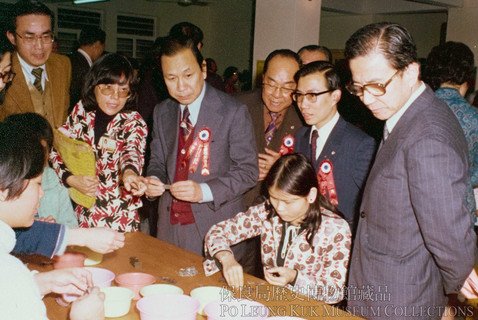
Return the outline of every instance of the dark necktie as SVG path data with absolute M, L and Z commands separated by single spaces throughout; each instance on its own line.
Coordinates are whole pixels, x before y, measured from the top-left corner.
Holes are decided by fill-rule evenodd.
M 317 130 L 313 130 L 311 136 L 311 159 L 314 164 L 317 158 L 317 141 L 319 136 Z
M 273 137 L 274 133 L 277 128 L 276 126 L 276 122 L 279 116 L 279 113 L 273 112 L 269 112 L 270 116 L 271 116 L 271 120 L 267 127 L 265 131 L 265 139 L 266 145 L 269 145 Z
M 35 79 L 34 83 L 33 84 L 36 89 L 41 93 L 43 93 L 43 90 L 41 82 L 43 69 L 41 68 L 36 68 L 31 71 L 32 75 L 34 75 Z
M 383 130 L 383 134 L 381 142 L 379 146 L 379 150 L 381 149 L 386 140 L 387 140 L 390 133 L 388 129 L 386 124 L 385 123 Z
M 194 127 L 193 126 L 190 120 L 190 116 L 189 118 L 190 113 L 188 109 L 188 106 L 186 106 L 183 111 L 183 114 L 182 119 L 180 125 L 182 133 L 183 136 L 185 141 L 187 140 Z

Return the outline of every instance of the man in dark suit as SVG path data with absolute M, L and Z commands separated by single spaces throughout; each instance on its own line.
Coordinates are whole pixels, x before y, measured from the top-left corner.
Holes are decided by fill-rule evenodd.
M 70 102 L 69 111 L 71 111 L 76 103 L 81 99 L 81 93 L 83 86 L 85 77 L 92 65 L 104 52 L 106 35 L 104 31 L 97 27 L 92 26 L 88 27 L 85 27 L 81 30 L 78 42 L 80 47 L 74 52 L 69 55 L 72 68 L 72 78 L 70 88 Z
M 251 120 L 246 107 L 228 95 L 213 88 L 205 83 L 206 71 L 201 71 L 202 57 L 197 47 L 192 40 L 178 37 L 168 37 L 161 50 L 161 62 L 164 79 L 171 97 L 155 107 L 151 149 L 151 159 L 148 168 L 146 181 L 148 188 L 146 194 L 150 197 L 160 196 L 158 214 L 158 238 L 164 240 L 198 254 L 202 254 L 204 236 L 212 225 L 229 218 L 244 210 L 243 193 L 253 186 L 257 180 L 258 172 L 256 151 Z M 235 250 L 236 258 L 241 259 L 240 250 Z
M 337 110 L 337 104 L 341 97 L 340 80 L 335 68 L 331 63 L 323 61 L 315 61 L 304 66 L 296 73 L 297 89 L 293 96 L 300 110 L 305 121 L 309 126 L 303 127 L 296 133 L 296 152 L 302 153 L 310 159 L 318 175 L 321 186 L 321 191 L 341 212 L 353 231 L 364 184 L 370 168 L 375 150 L 375 140 L 353 125 L 345 121 L 339 114 Z
M 345 55 L 351 69 L 353 82 L 346 87 L 349 91 L 358 96 L 378 119 L 386 120 L 383 141 L 367 180 L 360 211 L 360 216 L 352 256 L 349 283 L 348 308 L 352 313 L 374 319 L 391 318 L 441 319 L 447 301 L 446 295 L 458 292 L 472 273 L 475 259 L 476 238 L 470 217 L 465 206 L 465 195 L 468 177 L 467 148 L 462 129 L 450 109 L 434 95 L 433 91 L 420 80 L 416 47 L 408 31 L 400 25 L 389 23 L 376 23 L 362 28 L 353 34 L 346 44 Z
M 67 57 L 52 52 L 53 43 L 54 39 L 52 29 L 53 12 L 40 1 L 28 0 L 21 0 L 14 4 L 12 18 L 8 27 L 7 36 L 9 40 L 15 47 L 15 52 L 12 57 L 12 69 L 16 75 L 11 84 L 0 107 L 0 121 L 11 114 L 30 112 L 36 112 L 45 117 L 54 128 L 63 124 L 66 119 L 67 110 L 69 103 L 69 95 L 68 91 L 71 74 L 71 66 Z
M 247 105 L 252 118 L 254 128 L 256 145 L 259 152 L 258 156 L 259 160 L 259 178 L 255 187 L 248 192 L 245 197 L 247 205 L 254 205 L 264 200 L 260 197 L 261 182 L 265 177 L 273 163 L 279 158 L 281 147 L 284 151 L 284 143 L 288 137 L 294 137 L 296 130 L 302 126 L 298 111 L 293 104 L 292 97 L 292 93 L 296 87 L 294 79 L 294 74 L 300 69 L 300 59 L 296 53 L 288 49 L 279 49 L 270 53 L 265 60 L 262 79 L 262 89 L 242 94 L 236 96 L 238 100 Z M 289 149 L 292 151 L 293 147 Z

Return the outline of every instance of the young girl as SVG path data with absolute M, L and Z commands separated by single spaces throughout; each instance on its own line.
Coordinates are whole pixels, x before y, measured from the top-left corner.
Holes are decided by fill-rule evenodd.
M 222 264 L 222 270 L 227 283 L 232 286 L 243 286 L 243 268 L 234 258 L 230 246 L 247 239 L 260 235 L 261 239 L 262 260 L 265 278 L 270 284 L 287 287 L 290 289 L 328 303 L 336 303 L 343 299 L 343 288 L 345 283 L 351 244 L 351 234 L 347 222 L 337 215 L 318 193 L 318 183 L 313 167 L 303 155 L 291 154 L 282 157 L 273 165 L 264 182 L 268 192 L 268 200 L 261 204 L 251 207 L 245 212 L 238 213 L 235 217 L 217 224 L 211 228 L 205 238 L 205 250 L 209 258 L 204 263 L 205 273 L 209 275 L 218 271 L 218 264 Z
M 38 208 L 39 200 L 43 194 L 41 187 L 42 172 L 46 155 L 43 147 L 38 140 L 34 139 L 20 130 L 14 124 L 2 122 L 0 126 L 0 307 L 2 318 L 7 319 L 47 319 L 45 306 L 42 301 L 42 296 L 52 292 L 63 294 L 70 294 L 83 295 L 92 285 L 91 273 L 83 268 L 61 269 L 48 272 L 38 273 L 31 272 L 16 258 L 10 254 L 15 244 L 15 234 L 12 228 L 19 227 L 30 227 L 34 221 L 34 216 Z M 104 319 L 103 300 L 103 294 L 97 288 L 74 303 L 70 315 L 71 319 Z

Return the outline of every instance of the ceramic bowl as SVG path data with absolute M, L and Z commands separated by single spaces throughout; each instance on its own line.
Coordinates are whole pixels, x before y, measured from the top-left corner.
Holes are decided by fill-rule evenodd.
M 131 272 L 129 273 L 124 273 L 117 276 L 115 280 L 118 285 L 124 287 L 131 289 L 135 294 L 134 300 L 140 299 L 139 291 L 145 286 L 152 284 L 156 281 L 156 278 L 152 275 L 146 273 L 136 272 Z
M 109 287 L 111 286 L 112 282 L 115 278 L 115 274 L 111 271 L 107 269 L 95 267 L 84 267 L 89 271 L 90 271 L 92 275 L 93 285 L 100 288 Z
M 127 314 L 130 310 L 131 302 L 134 296 L 134 292 L 128 288 L 118 287 L 107 287 L 99 289 L 105 294 L 104 306 L 106 317 L 120 317 Z
M 203 311 L 204 306 L 211 302 L 216 301 L 224 301 L 232 299 L 233 295 L 231 291 L 227 289 L 221 287 L 213 286 L 205 286 L 203 287 L 198 287 L 194 289 L 190 292 L 190 296 L 199 300 L 201 304 L 200 306 L 199 313 L 204 316 Z
M 268 308 L 264 305 L 258 302 L 250 300 L 244 299 L 231 299 L 226 301 L 214 301 L 207 304 L 204 308 L 204 314 L 206 314 L 208 320 L 240 319 L 245 320 L 252 320 L 267 319 L 269 312 Z
M 53 265 L 54 269 L 58 269 L 76 267 L 83 267 L 86 256 L 85 254 L 78 252 L 67 252 L 60 256 L 55 256 L 53 260 Z
M 144 287 L 140 290 L 140 294 L 144 297 L 156 294 L 176 294 L 180 295 L 184 293 L 183 289 L 174 285 L 168 284 L 151 284 L 153 285 L 148 285 Z
M 157 294 L 155 295 L 147 296 L 139 300 L 136 305 L 140 313 L 140 320 L 155 320 L 159 319 L 164 320 L 195 320 L 197 316 L 197 312 L 200 305 L 199 301 L 187 295 L 167 294 Z

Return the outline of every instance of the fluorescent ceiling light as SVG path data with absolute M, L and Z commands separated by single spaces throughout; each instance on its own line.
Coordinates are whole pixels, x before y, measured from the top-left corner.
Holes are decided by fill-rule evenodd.
M 107 0 L 73 0 L 73 3 L 76 4 L 80 4 L 91 3 L 100 2 L 109 1 Z

